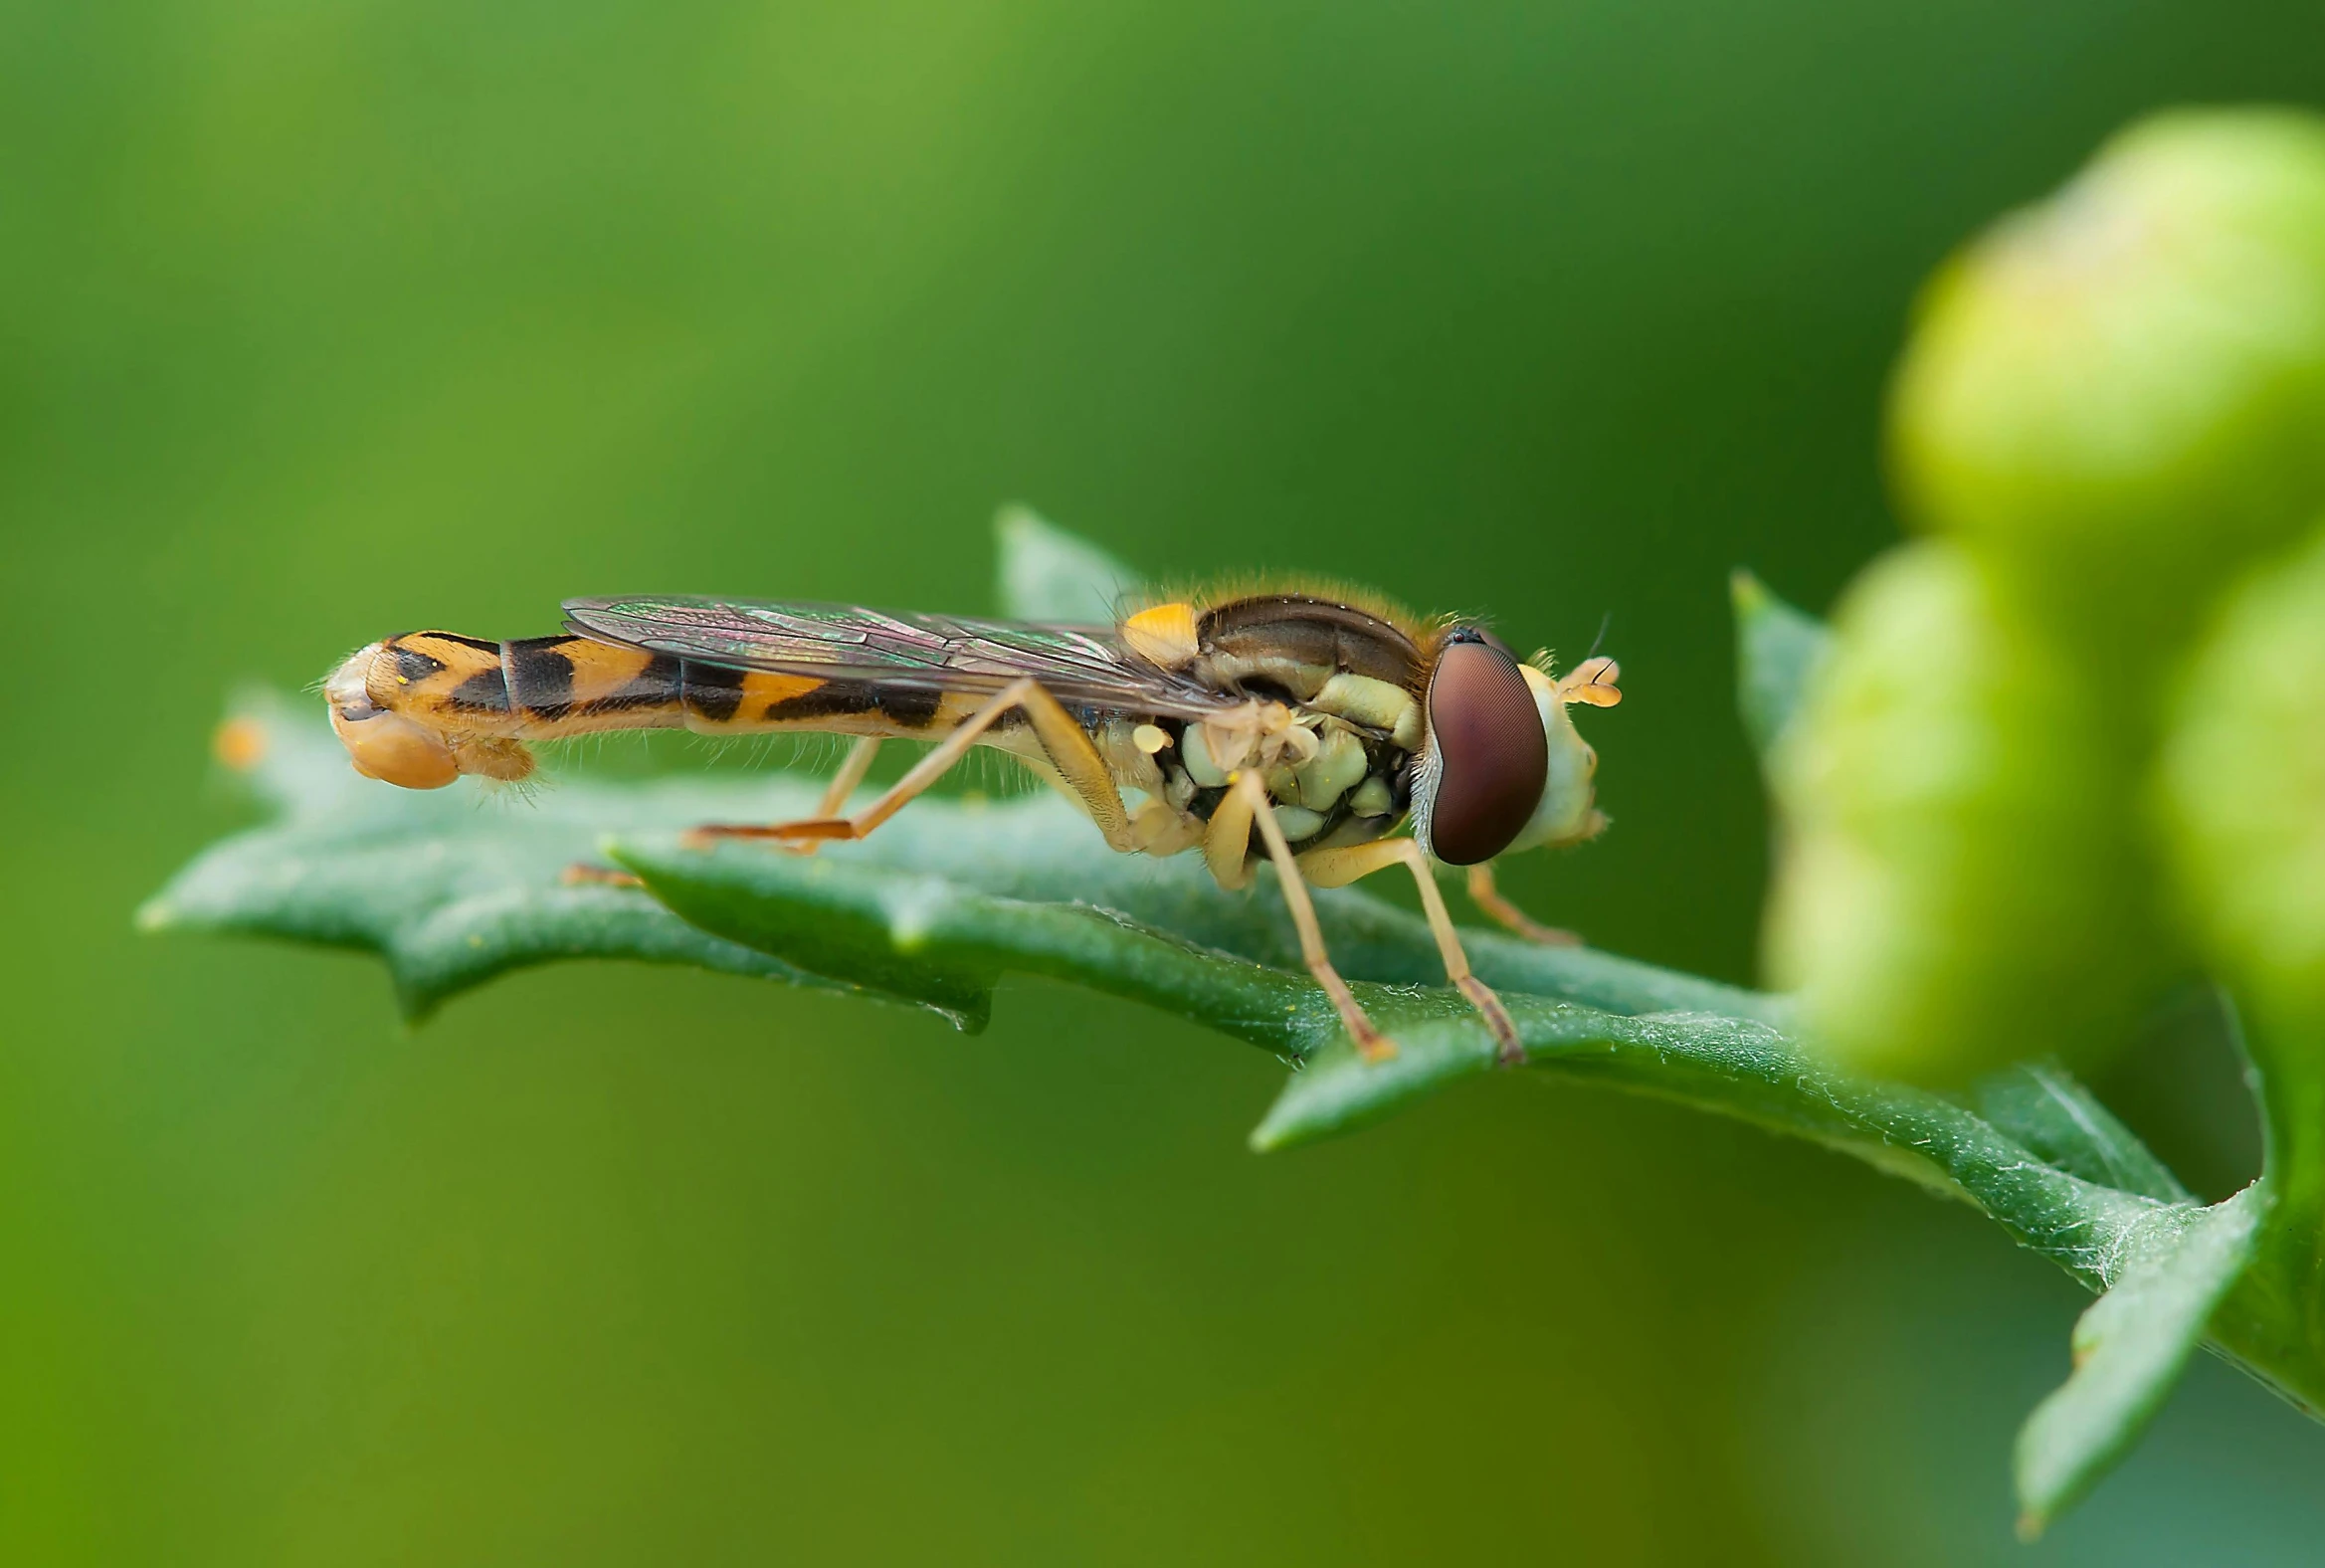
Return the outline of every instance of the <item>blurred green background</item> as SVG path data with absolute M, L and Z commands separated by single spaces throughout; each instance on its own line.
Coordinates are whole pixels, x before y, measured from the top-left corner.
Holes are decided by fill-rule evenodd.
M 1506 879 L 1533 910 L 1649 960 L 1747 979 L 1763 866 L 1763 803 L 1730 707 L 1724 574 L 1741 561 L 1815 607 L 1890 536 L 1874 455 L 1879 392 L 1917 280 L 1977 223 L 2058 180 L 2118 121 L 2167 101 L 2325 98 L 2325 13 L 2304 4 L 1371 4 L 720 3 L 48 2 L 0 6 L 0 521 L 6 1007 L 0 1050 L 0 1556 L 18 1563 L 1043 1562 L 2303 1563 L 2325 1535 L 2325 1436 L 2220 1366 L 2202 1364 L 2135 1460 L 2037 1549 L 2010 1543 L 2009 1438 L 2064 1367 L 2078 1291 L 1974 1216 L 1810 1148 L 1660 1105 L 1505 1078 L 1334 1146 L 1261 1160 L 1241 1145 L 1280 1075 L 1263 1055 L 1118 1003 L 1015 981 L 979 1040 L 918 1015 L 693 974 L 579 967 L 520 975 L 407 1032 L 377 965 L 346 956 L 131 934 L 136 901 L 245 812 L 211 776 L 205 734 L 235 683 L 306 684 L 355 643 L 420 624 L 499 637 L 549 632 L 562 595 L 668 588 L 988 610 L 992 508 L 1021 497 L 1156 573 L 1323 567 L 1576 653 L 1608 624 L 1632 700 L 1592 719 L 1613 833 Z M 2224 1193 L 2247 1176 L 2252 1134 L 2227 1064 L 2162 1039 L 2103 1085 L 2199 1185 Z M 683 744 L 597 765 L 704 765 Z

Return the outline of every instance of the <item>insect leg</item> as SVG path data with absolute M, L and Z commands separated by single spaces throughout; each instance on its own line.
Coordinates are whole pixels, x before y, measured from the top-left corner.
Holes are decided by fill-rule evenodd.
M 824 790 L 823 798 L 816 802 L 816 814 L 801 821 L 818 823 L 834 821 L 872 767 L 872 759 L 879 755 L 880 735 L 859 735 Z M 756 838 L 770 835 L 794 855 L 812 855 L 825 844 L 823 838 L 791 839 L 782 836 L 793 823 L 778 823 L 772 826 L 756 825 L 727 826 L 718 824 L 689 831 L 686 838 Z
M 1497 890 L 1491 862 L 1485 862 L 1468 867 L 1466 889 L 1471 902 L 1501 925 L 1520 936 L 1545 945 L 1564 946 L 1580 945 L 1582 939 L 1571 931 L 1544 925 L 1532 919 Z
M 1397 1048 L 1370 1020 L 1330 961 L 1321 930 L 1299 867 L 1275 818 L 1263 781 L 1258 770 L 1244 769 L 1233 778 L 1231 789 L 1213 816 L 1205 846 L 1206 861 L 1216 870 L 1231 850 L 1242 882 L 1250 880 L 1243 869 L 1251 825 L 1258 825 L 1279 877 L 1282 893 L 1297 932 L 1305 965 L 1333 1004 L 1360 1057 L 1374 1064 L 1394 1057 Z
M 1115 779 L 1085 728 L 1048 690 L 1029 679 L 1015 684 L 1027 688 L 1019 701 L 1052 764 L 1100 831 L 1110 849 L 1129 854 L 1139 846 Z
M 1512 1020 L 1494 993 L 1471 973 L 1466 956 L 1437 883 L 1433 869 L 1417 843 L 1409 838 L 1393 838 L 1356 846 L 1313 852 L 1301 858 L 1302 867 L 1317 886 L 1345 885 L 1391 864 L 1404 863 L 1416 879 L 1429 926 L 1440 948 L 1448 979 L 1475 1008 L 1497 1043 L 1497 1060 L 1504 1066 L 1522 1063 L 1525 1055 Z
M 895 784 L 852 818 L 831 815 L 772 825 L 710 825 L 692 831 L 690 838 L 734 837 L 775 839 L 796 845 L 867 837 L 955 765 L 987 730 L 1014 709 L 1023 709 L 1045 748 L 1113 847 L 1130 848 L 1127 813 L 1103 762 L 1075 719 L 1052 695 L 1029 678 L 1015 681 L 954 729 Z
M 1221 887 L 1237 891 L 1249 885 L 1254 876 L 1249 861 L 1249 846 L 1258 803 L 1264 796 L 1263 788 L 1257 795 L 1240 784 L 1226 791 L 1207 824 L 1203 842 L 1203 852 L 1208 870 Z
M 864 736 L 857 739 L 840 767 L 831 780 L 818 806 L 818 818 L 829 818 L 837 816 L 853 793 L 862 783 L 882 744 L 881 736 Z

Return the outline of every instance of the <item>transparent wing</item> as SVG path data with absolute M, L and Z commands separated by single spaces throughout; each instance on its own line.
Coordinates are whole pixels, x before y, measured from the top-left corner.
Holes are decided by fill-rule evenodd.
M 1070 706 L 1195 717 L 1232 705 L 1239 699 L 1163 671 L 1132 654 L 1107 627 L 1033 624 L 874 610 L 855 606 L 679 596 L 569 599 L 564 605 L 567 628 L 580 635 L 724 667 L 949 691 L 993 691 L 1021 677 L 1031 677 Z

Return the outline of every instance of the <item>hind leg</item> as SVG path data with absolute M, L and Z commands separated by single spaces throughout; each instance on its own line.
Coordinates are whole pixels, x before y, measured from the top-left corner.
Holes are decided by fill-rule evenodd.
M 979 710 L 957 726 L 894 785 L 859 813 L 846 817 L 829 814 L 797 821 L 767 825 L 712 825 L 694 829 L 687 838 L 700 843 L 717 838 L 773 839 L 789 847 L 863 839 L 919 796 L 962 759 L 979 738 L 1013 710 L 1022 710 L 1053 764 L 1113 848 L 1127 852 L 1135 847 L 1125 806 L 1106 766 L 1078 721 L 1050 693 L 1029 678 L 1011 682 Z

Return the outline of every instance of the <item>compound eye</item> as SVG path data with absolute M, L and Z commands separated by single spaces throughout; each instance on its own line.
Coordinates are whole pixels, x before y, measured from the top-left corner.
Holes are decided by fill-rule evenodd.
M 1530 688 L 1508 653 L 1471 628 L 1451 633 L 1428 693 L 1428 713 L 1440 774 L 1430 815 L 1429 844 L 1438 859 L 1453 865 L 1470 865 L 1489 860 L 1506 848 L 1526 826 L 1541 798 L 1547 777 L 1547 743 L 1540 713 Z

